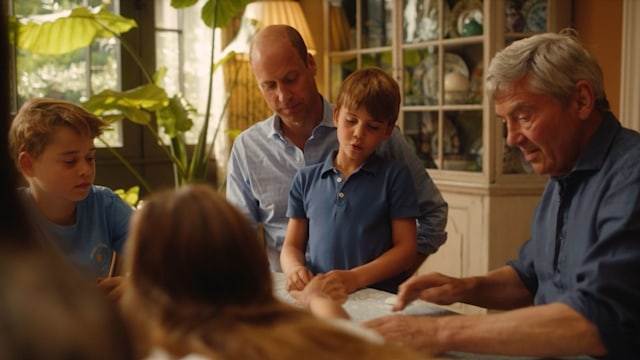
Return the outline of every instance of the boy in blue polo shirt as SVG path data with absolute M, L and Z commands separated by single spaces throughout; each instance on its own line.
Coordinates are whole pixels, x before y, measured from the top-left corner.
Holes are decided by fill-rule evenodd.
M 419 214 L 414 185 L 409 169 L 403 165 L 382 159 L 375 152 L 381 142 L 389 138 L 394 128 L 400 106 L 400 90 L 394 79 L 379 68 L 364 68 L 353 73 L 345 79 L 340 89 L 333 115 L 339 146 L 324 162 L 301 169 L 296 175 L 290 189 L 287 215 L 289 220 L 280 259 L 288 290 L 301 290 L 315 274 L 323 273 L 343 285 L 348 294 L 364 287 L 372 287 L 396 293 L 398 285 L 408 277 L 407 270 L 415 257 L 416 247 L 416 218 Z

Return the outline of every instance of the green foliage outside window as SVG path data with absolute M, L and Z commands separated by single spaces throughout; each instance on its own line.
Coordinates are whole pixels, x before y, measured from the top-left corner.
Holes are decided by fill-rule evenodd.
M 10 36 L 17 48 L 35 54 L 44 54 L 73 57 L 74 52 L 117 39 L 136 61 L 145 75 L 148 82 L 133 89 L 122 90 L 116 89 L 105 89 L 81 102 L 82 106 L 111 123 L 127 119 L 147 128 L 160 144 L 165 145 L 152 121 L 154 116 L 157 120 L 157 126 L 170 137 L 170 146 L 161 146 L 173 163 L 175 185 L 179 186 L 187 183 L 205 181 L 212 152 L 213 144 L 207 144 L 207 136 L 213 87 L 210 82 L 208 100 L 203 126 L 199 134 L 197 143 L 192 153 L 188 151 L 184 135 L 193 125 L 191 118 L 193 110 L 188 101 L 179 94 L 169 97 L 161 86 L 164 70 L 160 69 L 153 74 L 146 69 L 137 55 L 121 40 L 121 35 L 137 26 L 134 20 L 122 17 L 111 12 L 105 7 L 91 8 L 80 6 L 66 13 L 58 14 L 50 19 L 27 17 L 19 20 L 14 18 L 10 22 Z M 225 26 L 233 17 L 239 13 L 250 0 L 206 0 L 202 8 L 202 20 L 213 29 Z M 146 191 L 153 191 L 143 177 L 114 149 L 108 147 L 136 177 Z M 214 61 L 213 53 L 215 46 L 212 45 L 210 80 L 219 65 L 235 54 L 229 53 L 226 58 Z M 171 5 L 176 8 L 194 6 L 199 0 L 172 0 Z

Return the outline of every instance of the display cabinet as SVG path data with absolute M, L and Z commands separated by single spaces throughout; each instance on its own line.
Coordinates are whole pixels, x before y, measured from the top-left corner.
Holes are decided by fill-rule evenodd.
M 545 177 L 534 174 L 518 150 L 505 145 L 505 129 L 495 116 L 492 102 L 484 96 L 484 71 L 495 53 L 511 42 L 538 32 L 557 31 L 570 25 L 572 0 L 330 0 L 325 3 L 326 43 L 326 94 L 333 102 L 343 79 L 356 69 L 368 66 L 380 66 L 394 76 L 402 89 L 403 99 L 398 125 L 449 204 L 448 239 L 438 252 L 427 259 L 419 271 L 438 271 L 455 276 L 482 274 L 501 265 L 516 255 L 518 248 L 528 235 L 531 216 L 546 181 Z M 454 310 L 466 312 L 482 311 L 458 304 Z

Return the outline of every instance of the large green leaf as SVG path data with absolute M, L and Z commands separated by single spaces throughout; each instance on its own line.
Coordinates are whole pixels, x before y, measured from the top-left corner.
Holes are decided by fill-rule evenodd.
M 226 26 L 230 20 L 231 20 L 242 11 L 247 4 L 251 2 L 251 0 L 208 0 L 202 8 L 201 17 L 205 24 L 210 27 L 213 27 L 213 21 L 216 4 L 217 2 L 217 8 L 215 26 L 217 28 L 222 28 Z
M 169 101 L 169 105 L 156 112 L 157 116 L 158 126 L 163 128 L 167 135 L 172 138 L 191 129 L 193 125 L 193 121 L 191 120 L 190 115 L 196 113 L 195 109 L 181 96 L 175 95 Z
M 97 115 L 110 114 L 113 112 L 121 113 L 130 120 L 141 125 L 146 125 L 152 120 L 149 111 L 157 111 L 167 106 L 169 102 L 166 92 L 161 88 L 153 84 L 146 84 L 124 92 L 120 92 L 112 90 L 105 90 L 98 94 L 91 96 L 87 101 L 82 104 L 87 110 Z
M 64 54 L 90 45 L 98 38 L 109 38 L 115 36 L 115 33 L 122 34 L 137 26 L 134 20 L 122 17 L 112 13 L 103 7 L 91 9 L 84 7 L 78 7 L 71 10 L 49 15 L 37 15 L 20 19 L 17 31 L 17 47 L 36 53 L 54 55 Z

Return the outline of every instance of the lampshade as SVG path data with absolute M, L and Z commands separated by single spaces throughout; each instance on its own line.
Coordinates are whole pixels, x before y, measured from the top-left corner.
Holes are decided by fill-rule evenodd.
M 299 2 L 292 0 L 276 1 L 265 0 L 261 1 L 255 1 L 248 4 L 245 9 L 243 18 L 252 19 L 257 22 L 259 29 L 269 25 L 278 24 L 284 24 L 289 25 L 297 29 L 306 43 L 308 51 L 312 54 L 316 54 L 316 47 L 307 22 Z
M 329 16 L 330 22 L 330 43 L 332 51 L 343 51 L 351 48 L 351 43 L 350 26 L 344 10 L 339 6 L 330 4 L 330 12 Z

